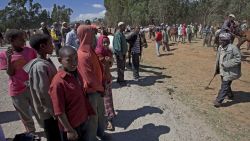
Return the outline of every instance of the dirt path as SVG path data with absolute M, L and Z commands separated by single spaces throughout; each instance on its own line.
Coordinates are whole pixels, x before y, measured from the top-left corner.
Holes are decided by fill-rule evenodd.
M 212 48 L 202 47 L 201 40 L 197 40 L 190 44 L 182 44 L 171 46 L 172 51 L 169 53 L 165 53 L 161 58 L 155 57 L 153 42 L 149 43 L 151 48 L 146 49 L 144 55 L 144 63 L 152 66 L 167 68 L 162 72 L 172 77 L 169 81 L 169 83 L 178 87 L 175 91 L 174 98 L 178 99 L 184 104 L 189 107 L 204 119 L 208 125 L 212 127 L 223 140 L 227 141 L 232 140 L 249 141 L 250 137 L 250 98 L 250 51 L 247 52 L 244 45 L 242 51 L 242 58 L 246 60 L 242 62 L 242 76 L 240 80 L 234 81 L 232 86 L 235 94 L 235 101 L 229 101 L 224 105 L 225 107 L 217 109 L 212 106 L 212 102 L 217 95 L 220 85 L 220 79 L 218 76 L 212 84 L 210 90 L 203 90 L 210 80 L 214 72 L 215 53 Z M 163 87 L 168 85 L 163 83 L 159 88 L 159 90 L 167 92 L 166 88 Z
M 115 106 L 117 110 L 117 116 L 115 121 L 115 125 L 119 127 L 113 135 L 113 140 L 116 141 L 143 141 L 141 140 L 150 141 L 181 141 L 185 140 L 190 141 L 198 140 L 205 141 L 218 141 L 220 140 L 217 136 L 204 122 L 201 118 L 194 113 L 187 107 L 177 100 L 174 99 L 171 95 L 175 93 L 174 91 L 177 87 L 167 83 L 170 76 L 162 75 L 163 68 L 154 68 L 149 66 L 143 65 L 142 69 L 143 73 L 141 73 L 142 78 L 140 82 L 135 82 L 131 80 L 132 72 L 127 72 L 126 77 L 129 81 L 130 87 L 118 88 L 114 82 L 114 91 L 113 89 Z M 158 84 L 165 84 L 165 88 L 170 91 L 166 93 L 158 89 Z
M 235 82 L 233 89 L 237 91 L 236 98 L 239 99 L 232 103 L 228 107 L 216 109 L 211 105 L 212 100 L 214 99 L 219 87 L 219 78 L 212 84 L 213 90 L 204 91 L 204 86 L 207 84 L 213 71 L 214 53 L 211 48 L 201 48 L 199 40 L 198 43 L 191 44 L 191 46 L 173 47 L 171 53 L 166 54 L 159 58 L 155 56 L 153 43 L 149 43 L 149 48 L 145 50 L 143 61 L 141 68 L 141 74 L 142 78 L 140 82 L 136 82 L 132 80 L 132 75 L 131 71 L 126 71 L 126 79 L 129 80 L 130 87 L 126 87 L 120 88 L 115 82 L 113 85 L 113 92 L 115 108 L 117 113 L 114 123 L 116 127 L 116 131 L 111 133 L 113 138 L 112 141 L 184 141 L 218 141 L 245 140 L 249 139 L 249 107 L 249 84 L 238 81 Z M 12 138 L 15 134 L 25 131 L 15 112 L 10 99 L 7 95 L 7 77 L 4 71 L 1 71 L 0 76 L 1 87 L 0 110 L 0 123 L 3 127 L 5 133 L 8 138 Z M 249 64 L 243 64 L 243 77 L 240 79 L 248 81 L 250 77 Z M 114 77 L 117 74 L 113 73 Z
M 149 141 L 180 141 L 184 140 L 191 141 L 195 140 L 214 141 L 219 141 L 219 140 L 215 133 L 198 117 L 188 108 L 177 100 L 171 99 L 170 93 L 163 93 L 156 88 L 157 83 L 165 83 L 167 76 L 162 75 L 162 69 L 143 66 L 142 81 L 140 82 L 135 82 L 131 79 L 132 73 L 129 71 L 126 72 L 127 80 L 129 80 L 130 86 L 121 88 L 115 83 L 113 84 L 114 102 L 117 114 L 117 116 L 114 122 L 116 127 L 116 131 L 112 133 L 112 141 L 140 141 L 144 140 Z M 1 92 L 0 109 L 0 121 L 8 138 L 13 138 L 15 133 L 20 133 L 24 131 L 23 127 L 12 107 L 10 99 L 6 94 L 6 90 Z M 1 74 L 1 83 L 6 79 L 6 75 Z M 174 89 L 174 86 L 167 86 L 171 89 Z M 41 132 L 41 129 L 37 130 Z

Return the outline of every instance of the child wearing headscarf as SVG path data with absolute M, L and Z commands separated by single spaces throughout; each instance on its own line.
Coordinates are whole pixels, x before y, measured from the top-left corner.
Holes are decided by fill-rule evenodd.
M 104 103 L 105 109 L 105 116 L 107 117 L 108 121 L 107 126 L 107 130 L 114 130 L 114 128 L 112 124 L 112 119 L 113 119 L 115 115 L 113 103 L 112 92 L 112 85 L 111 87 L 112 81 L 112 76 L 110 70 L 113 64 L 113 56 L 111 51 L 109 48 L 109 46 L 110 42 L 108 37 L 104 35 L 101 35 L 98 39 L 97 46 L 95 50 L 96 53 L 99 58 L 99 59 L 103 66 L 104 70 L 104 74 L 105 82 L 104 81 L 105 87 Z

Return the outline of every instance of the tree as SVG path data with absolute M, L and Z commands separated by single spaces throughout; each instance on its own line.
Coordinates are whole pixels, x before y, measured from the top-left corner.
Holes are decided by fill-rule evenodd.
M 46 23 L 51 25 L 52 21 L 60 22 L 58 21 L 63 21 L 70 22 L 70 16 L 73 12 L 73 10 L 64 6 L 65 5 L 61 6 L 54 5 L 55 8 L 56 6 L 56 11 L 53 9 L 52 13 L 50 16 L 50 12 L 42 8 L 41 4 L 37 3 L 33 3 L 33 0 L 10 0 L 8 4 L 4 9 L 0 10 L 0 31 L 4 31 L 8 28 L 24 29 L 28 29 L 39 28 L 41 22 L 46 22 Z M 53 15 L 53 20 L 51 18 Z M 56 13 L 53 13 L 54 10 Z
M 70 22 L 70 16 L 73 12 L 73 10 L 69 8 L 66 8 L 65 5 L 61 6 L 59 6 L 55 4 L 54 3 L 52 12 L 51 17 L 53 22 Z
M 250 15 L 247 13 L 250 13 L 250 0 L 104 0 L 104 5 L 107 11 L 105 17 L 105 22 L 109 25 L 115 25 L 119 21 L 123 21 L 128 24 L 137 25 L 135 24 L 146 25 L 151 24 L 153 19 L 155 24 L 166 23 L 170 24 L 183 23 L 189 23 L 194 22 L 206 24 L 217 24 L 223 22 L 225 17 L 230 13 L 234 13 L 239 20 L 246 19 L 250 22 Z

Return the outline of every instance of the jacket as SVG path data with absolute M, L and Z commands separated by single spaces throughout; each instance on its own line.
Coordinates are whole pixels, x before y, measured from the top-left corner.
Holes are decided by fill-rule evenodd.
M 119 31 L 115 33 L 113 41 L 113 50 L 114 54 L 119 55 L 119 56 L 126 55 L 126 54 L 128 50 L 126 39 L 126 38 L 122 32 Z
M 30 61 L 26 66 L 25 64 L 24 69 L 29 75 L 29 79 L 28 84 L 30 88 L 31 95 L 34 103 L 34 107 L 36 112 L 38 115 L 40 120 L 45 120 L 50 118 L 54 115 L 53 111 L 52 102 L 50 98 L 49 93 L 50 84 L 53 78 L 57 71 L 56 68 L 53 63 L 39 58 L 37 58 Z
M 241 74 L 241 54 L 239 50 L 235 45 L 231 44 L 229 44 L 225 50 L 225 56 L 224 54 L 222 64 L 221 66 L 224 68 L 220 68 L 220 57 L 221 52 L 222 48 L 221 47 L 218 49 L 216 61 L 216 69 L 215 74 L 219 74 L 223 77 L 223 81 L 230 81 L 235 80 L 239 78 L 240 78 Z M 220 73 L 220 69 L 224 70 Z

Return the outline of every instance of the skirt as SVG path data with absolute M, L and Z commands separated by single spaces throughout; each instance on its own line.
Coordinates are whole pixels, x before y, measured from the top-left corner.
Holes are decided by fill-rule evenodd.
M 114 106 L 113 104 L 112 89 L 112 82 L 108 82 L 110 83 L 106 83 L 105 90 L 104 101 L 105 111 L 105 115 L 110 122 L 115 116 Z

